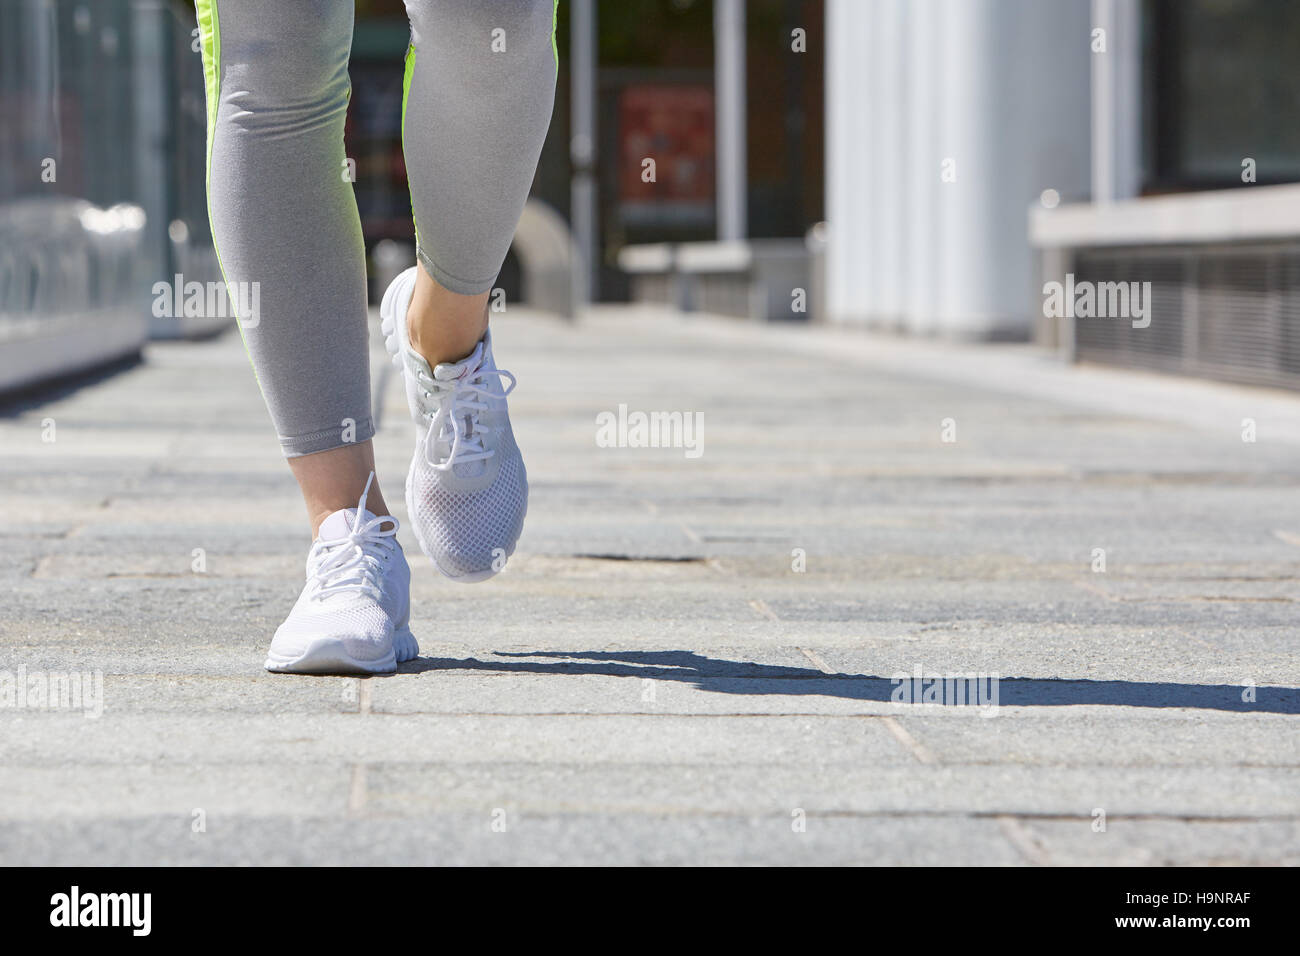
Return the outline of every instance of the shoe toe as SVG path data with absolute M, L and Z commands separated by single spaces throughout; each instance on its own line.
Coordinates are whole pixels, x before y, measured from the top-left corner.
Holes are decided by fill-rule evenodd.
M 266 664 L 268 670 L 296 673 L 332 673 L 353 671 L 378 672 L 390 670 L 394 655 L 392 624 L 376 604 L 320 613 L 292 615 L 277 631 L 272 641 Z
M 522 461 L 517 452 L 505 457 L 494 481 L 487 487 L 468 492 L 459 490 L 432 469 L 417 469 L 410 484 L 408 506 L 421 546 L 443 575 L 454 580 L 473 581 L 482 580 L 502 570 L 506 560 L 513 552 L 521 534 L 527 508 L 528 486 Z

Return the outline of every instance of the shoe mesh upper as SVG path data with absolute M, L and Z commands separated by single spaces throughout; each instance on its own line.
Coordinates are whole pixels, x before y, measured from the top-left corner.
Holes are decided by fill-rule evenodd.
M 495 453 L 501 458 L 499 471 L 491 484 L 481 490 L 466 492 L 457 490 L 419 456 L 413 465 L 408 506 L 413 520 L 421 531 L 424 545 L 445 573 L 456 576 L 479 573 L 492 568 L 495 549 L 501 549 L 500 559 L 511 553 L 520 534 L 527 502 L 526 474 L 519 451 L 512 439 L 504 438 Z

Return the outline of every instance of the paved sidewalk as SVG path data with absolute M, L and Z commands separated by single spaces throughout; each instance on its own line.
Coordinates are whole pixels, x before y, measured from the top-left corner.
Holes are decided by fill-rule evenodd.
M 415 573 L 413 626 L 423 655 L 392 678 L 289 678 L 260 670 L 268 639 L 298 593 L 307 543 L 303 513 L 235 334 L 209 343 L 152 345 L 144 365 L 58 397 L 0 413 L 0 863 L 1300 863 L 1300 654 L 1300 449 L 1288 441 L 1300 398 L 1221 387 L 1225 421 L 1173 421 L 1166 404 L 1192 408 L 1206 387 L 1106 371 L 1107 407 L 1097 407 L 1094 373 L 1043 366 L 1054 396 L 1013 372 L 979 381 L 946 368 L 1014 368 L 1027 352 L 990 345 L 947 361 L 944 348 L 607 308 L 577 327 L 514 311 L 495 326 L 499 360 L 521 378 L 511 409 L 534 489 L 525 534 L 506 572 L 488 584 L 460 587 L 437 578 L 403 529 Z M 605 448 L 595 442 L 598 413 L 634 410 L 703 412 L 702 456 L 677 448 Z M 102 671 L 103 713 L 95 719 L 19 696 L 3 705 L 4 675 Z M 896 673 L 997 675 L 997 709 L 893 702 Z M 396 506 L 410 441 L 398 382 L 388 378 L 378 447 L 384 484 Z M 1261 407 L 1258 442 L 1243 442 L 1237 408 Z

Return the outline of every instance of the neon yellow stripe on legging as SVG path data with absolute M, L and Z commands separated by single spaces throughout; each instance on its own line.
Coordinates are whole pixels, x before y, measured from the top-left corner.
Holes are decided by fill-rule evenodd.
M 227 300 L 233 313 L 239 300 L 232 292 L 216 239 L 211 200 L 211 176 L 213 149 L 220 96 L 221 39 L 217 0 L 195 0 L 204 74 L 207 120 L 206 135 L 205 188 L 210 230 L 212 234 L 213 249 L 227 290 Z M 245 351 L 260 391 L 265 395 L 248 347 L 243 325 L 236 314 L 236 322 Z
M 403 153 L 406 157 L 406 124 L 407 108 L 415 63 L 416 53 L 415 45 L 411 43 L 408 47 L 405 59 L 403 81 L 401 125 L 401 134 Z M 418 225 L 415 221 L 414 198 L 413 192 L 408 189 L 411 197 L 412 219 L 415 234 L 417 250 L 420 246 Z M 409 167 L 408 169 L 408 184 L 409 182 Z
M 210 172 L 212 135 L 215 125 L 219 92 L 220 36 L 215 0 L 196 0 L 196 8 L 200 37 L 204 74 L 207 111 L 208 167 Z

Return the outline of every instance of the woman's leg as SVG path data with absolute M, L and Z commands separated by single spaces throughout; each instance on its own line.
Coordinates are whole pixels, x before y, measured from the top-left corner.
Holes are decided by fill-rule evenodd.
M 487 297 L 507 253 L 530 188 L 551 117 L 556 77 L 554 36 L 556 0 L 405 0 L 412 30 L 404 105 L 403 136 L 421 266 L 408 313 L 411 345 L 432 364 L 458 361 L 471 353 L 487 328 Z
M 514 377 L 496 368 L 486 311 L 487 297 L 507 252 L 527 196 L 551 116 L 556 70 L 554 39 L 555 0 L 405 0 L 413 32 L 406 67 L 403 137 L 416 227 L 419 265 L 398 277 L 380 308 L 389 347 L 403 369 L 409 406 L 417 425 L 417 442 L 407 481 L 407 506 L 412 528 L 423 550 L 446 577 L 462 583 L 480 582 L 502 570 L 520 535 L 529 497 L 526 471 L 510 425 L 504 385 Z
M 314 536 L 326 515 L 356 505 L 373 465 L 364 244 L 352 186 L 345 173 L 344 125 L 350 90 L 347 68 L 353 28 L 353 0 L 198 0 L 209 111 L 209 205 L 214 241 L 227 282 L 240 289 L 244 283 L 258 283 L 259 315 L 241 318 L 241 331 L 273 423 L 307 503 Z M 368 500 L 375 513 L 388 513 L 381 494 L 373 487 Z
M 292 673 L 384 673 L 419 653 L 409 626 L 409 569 L 396 538 L 397 527 L 373 482 L 366 287 L 363 240 L 350 180 L 345 174 L 343 134 L 349 91 L 347 67 L 353 26 L 353 0 L 197 0 L 207 91 L 209 130 L 209 206 L 215 244 L 228 285 L 258 284 L 259 315 L 241 317 L 241 331 L 274 424 L 307 503 L 314 539 L 306 564 L 306 582 L 297 602 L 272 640 L 265 665 L 268 670 Z

